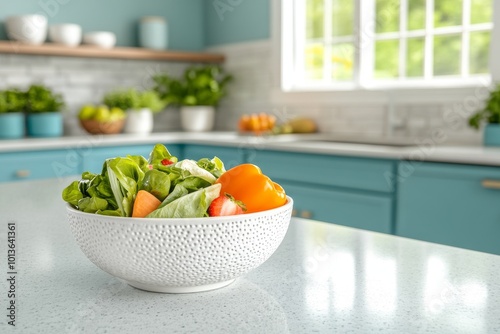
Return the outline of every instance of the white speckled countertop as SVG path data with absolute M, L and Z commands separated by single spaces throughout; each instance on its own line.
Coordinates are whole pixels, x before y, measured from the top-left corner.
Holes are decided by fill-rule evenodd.
M 0 286 L 2 315 L 0 322 L 0 333 L 293 333 L 494 333 L 500 331 L 500 256 L 465 250 L 307 220 L 293 219 L 286 238 L 277 251 L 266 263 L 225 288 L 209 292 L 181 295 L 150 293 L 132 288 L 97 268 L 81 252 L 71 234 L 60 192 L 71 179 L 1 184 L 0 219 L 0 267 L 5 278 L 7 271 L 7 223 L 16 222 L 17 275 L 16 298 L 16 330 L 7 324 L 7 280 L 2 278 Z
M 266 136 L 260 137 L 242 135 L 232 132 L 220 132 L 194 133 L 178 132 L 176 133 L 154 133 L 150 135 L 130 135 L 90 136 L 37 139 L 4 140 L 0 141 L 0 153 L 7 152 L 38 150 L 65 149 L 70 147 L 107 146 L 165 143 L 190 143 L 212 145 L 246 147 L 254 149 L 269 149 L 298 152 L 378 158 L 415 160 L 500 166 L 500 147 L 496 148 L 477 146 L 444 146 L 436 144 L 431 140 L 422 140 L 418 142 L 409 142 L 402 139 L 383 140 L 377 139 L 378 144 L 362 144 L 363 140 L 369 142 L 371 138 L 349 138 L 349 141 L 359 141 L 359 143 L 345 143 L 346 138 L 337 137 L 327 134 Z M 339 140 L 337 143 L 331 140 Z M 403 146 L 394 146 L 396 144 Z

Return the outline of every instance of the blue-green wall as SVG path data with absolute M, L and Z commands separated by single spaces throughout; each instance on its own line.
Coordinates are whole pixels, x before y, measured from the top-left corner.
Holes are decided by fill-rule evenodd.
M 205 23 L 204 0 L 18 0 L 14 1 L 0 0 L 0 22 L 7 16 L 43 12 L 48 18 L 50 23 L 76 23 L 81 25 L 85 32 L 101 30 L 114 31 L 117 35 L 117 44 L 123 46 L 137 46 L 137 22 L 140 17 L 149 15 L 162 16 L 166 18 L 169 25 L 169 48 L 183 50 L 202 50 L 205 45 Z M 0 39 L 7 39 L 3 27 L 0 31 Z
M 270 4 L 269 0 L 207 0 L 204 2 L 205 8 L 205 18 L 206 22 L 205 41 L 205 46 L 213 46 L 217 45 L 263 39 L 268 39 L 270 36 Z M 215 7 L 218 2 L 219 13 L 226 9 L 224 13 L 219 15 Z M 230 5 L 232 3 L 237 5 Z

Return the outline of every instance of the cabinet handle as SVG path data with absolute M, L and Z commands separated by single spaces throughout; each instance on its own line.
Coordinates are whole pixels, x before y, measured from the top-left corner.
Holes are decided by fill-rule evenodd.
M 311 218 L 312 216 L 312 212 L 310 211 L 305 210 L 301 212 L 301 217 L 304 218 Z
M 19 170 L 16 172 L 16 176 L 19 178 L 26 178 L 30 176 L 30 171 L 28 170 Z
M 298 213 L 297 209 L 293 209 L 292 212 L 292 216 L 297 216 L 297 212 Z
M 500 180 L 496 180 L 486 179 L 481 182 L 481 183 L 484 188 L 492 189 L 496 189 L 500 190 Z

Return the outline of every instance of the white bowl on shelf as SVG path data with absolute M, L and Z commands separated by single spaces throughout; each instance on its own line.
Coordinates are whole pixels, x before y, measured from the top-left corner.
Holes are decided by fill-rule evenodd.
M 82 39 L 82 29 L 80 25 L 74 24 L 58 24 L 49 26 L 49 38 L 52 42 L 69 46 L 76 46 L 80 44 Z
M 7 35 L 10 40 L 18 41 L 27 44 L 39 45 L 45 42 L 47 35 L 47 18 L 42 15 L 35 14 L 31 15 L 8 16 L 5 20 L 5 26 Z
M 69 223 L 73 234 L 83 253 L 97 266 L 106 272 L 125 281 L 130 285 L 143 290 L 167 293 L 187 293 L 213 290 L 230 284 L 238 277 L 261 265 L 275 252 L 285 236 L 291 219 L 293 200 L 289 196 L 285 205 L 274 209 L 253 213 L 220 217 L 194 218 L 173 218 L 169 219 L 114 217 L 87 213 L 74 209 L 71 205 L 67 205 Z
M 84 34 L 83 38 L 83 42 L 86 44 L 93 45 L 103 48 L 112 48 L 115 46 L 116 42 L 116 36 L 114 33 L 110 32 L 103 31 L 99 31 L 97 32 L 91 32 Z

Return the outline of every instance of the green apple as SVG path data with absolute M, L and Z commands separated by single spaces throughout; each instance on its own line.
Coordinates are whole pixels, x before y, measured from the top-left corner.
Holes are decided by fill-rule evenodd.
M 82 120 L 86 120 L 93 119 L 96 111 L 96 108 L 92 105 L 84 105 L 80 110 L 79 114 L 79 118 Z
M 125 112 L 121 109 L 117 107 L 113 107 L 110 111 L 110 116 L 109 120 L 111 121 L 115 121 L 124 119 L 126 116 Z
M 94 115 L 93 119 L 100 122 L 105 122 L 109 121 L 110 117 L 110 112 L 108 107 L 104 105 L 99 105 L 98 107 L 97 105 L 96 111 Z

